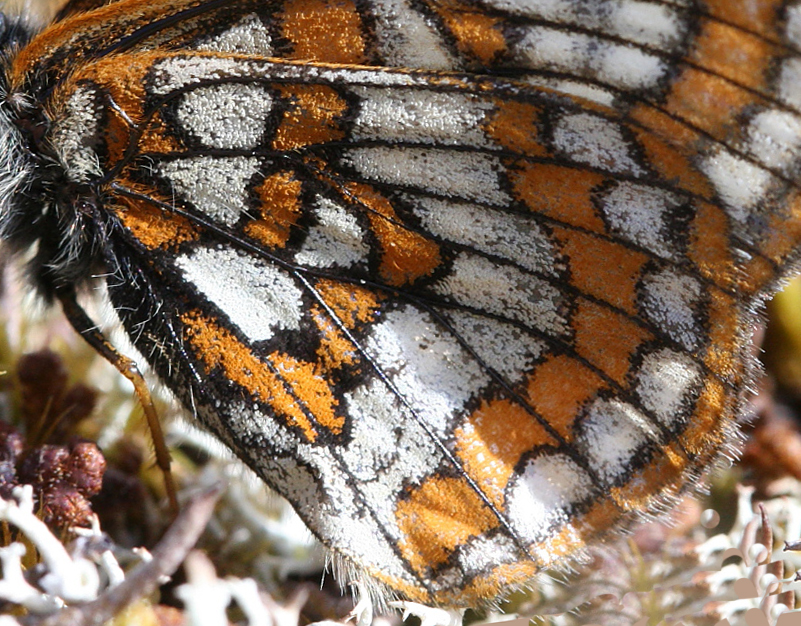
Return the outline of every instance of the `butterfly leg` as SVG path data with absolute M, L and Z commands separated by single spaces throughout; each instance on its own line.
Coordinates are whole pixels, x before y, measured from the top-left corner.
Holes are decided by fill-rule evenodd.
M 170 508 L 173 515 L 177 515 L 178 511 L 177 493 L 170 466 L 171 460 L 159 419 L 146 381 L 135 362 L 117 351 L 100 330 L 95 323 L 78 303 L 74 289 L 59 289 L 56 294 L 62 306 L 65 316 L 76 331 L 104 358 L 109 362 L 126 378 L 134 385 L 135 393 L 141 403 L 153 441 L 157 464 L 163 473 Z

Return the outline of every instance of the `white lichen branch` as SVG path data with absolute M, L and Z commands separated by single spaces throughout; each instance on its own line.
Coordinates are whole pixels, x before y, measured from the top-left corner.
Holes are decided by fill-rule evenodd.
M 100 579 L 96 566 L 90 561 L 81 557 L 72 558 L 63 545 L 50 531 L 44 523 L 36 517 L 33 511 L 33 491 L 30 485 L 14 488 L 12 495 L 14 499 L 10 500 L 0 499 L 0 520 L 16 526 L 30 541 L 37 549 L 46 567 L 47 572 L 39 581 L 39 585 L 45 593 L 69 603 L 90 601 L 97 597 L 100 583 Z
M 26 549 L 23 544 L 15 542 L 6 547 L 0 549 L 0 561 L 2 565 L 3 576 L 0 580 L 0 599 L 22 606 L 32 613 L 41 614 L 48 614 L 56 611 L 64 606 L 64 602 L 59 598 L 46 594 L 29 584 L 25 578 L 20 558 L 25 555 Z

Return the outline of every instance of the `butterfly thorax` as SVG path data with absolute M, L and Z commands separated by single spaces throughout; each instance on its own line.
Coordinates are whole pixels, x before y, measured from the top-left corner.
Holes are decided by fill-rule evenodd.
M 4 70 L 0 78 L 0 141 L 3 147 L 0 157 L 0 238 L 12 253 L 26 256 L 28 273 L 40 294 L 50 301 L 56 289 L 85 281 L 98 264 L 100 202 L 97 187 L 99 177 L 78 179 L 53 147 L 53 138 L 62 123 L 70 124 L 68 115 L 57 121 L 46 108 L 50 101 L 34 101 L 26 92 L 10 88 L 7 72 L 14 58 L 14 51 L 29 35 L 29 30 L 16 23 L 3 24 L 0 19 L 0 27 L 6 26 L 1 36 L 4 44 L 0 59 Z

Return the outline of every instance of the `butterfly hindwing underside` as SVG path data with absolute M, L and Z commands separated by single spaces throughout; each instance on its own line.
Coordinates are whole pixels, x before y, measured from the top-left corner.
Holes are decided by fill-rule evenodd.
M 763 0 L 678 2 L 619 0 L 328 1 L 324 0 L 168 2 L 121 0 L 109 4 L 70 2 L 54 24 L 28 40 L 22 29 L 8 23 L 2 113 L 4 179 L 1 222 L 7 246 L 30 255 L 30 277 L 46 298 L 102 279 L 121 323 L 141 355 L 193 414 L 294 507 L 318 538 L 399 595 L 452 607 L 493 600 L 631 520 L 664 507 L 731 446 L 750 373 L 748 353 L 753 312 L 793 266 L 799 239 L 798 148 L 801 143 L 801 4 Z

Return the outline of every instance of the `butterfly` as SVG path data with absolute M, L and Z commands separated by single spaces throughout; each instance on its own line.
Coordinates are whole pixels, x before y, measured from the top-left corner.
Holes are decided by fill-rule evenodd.
M 73 326 L 108 357 L 114 354 L 76 298 L 101 283 L 121 325 L 142 357 L 195 418 L 291 504 L 323 543 L 401 598 L 445 606 L 480 605 L 529 582 L 542 569 L 561 565 L 632 521 L 664 510 L 725 454 L 731 455 L 753 370 L 748 344 L 756 310 L 797 265 L 801 219 L 798 149 L 801 143 L 801 7 L 795 2 L 740 0 L 70 0 L 48 26 L 35 30 L 23 19 L 4 16 L 0 92 L 0 231 L 4 246 L 25 260 L 30 286 L 48 302 L 60 302 Z

